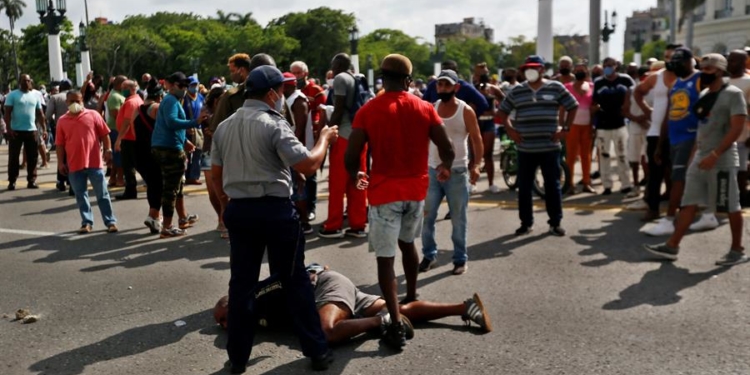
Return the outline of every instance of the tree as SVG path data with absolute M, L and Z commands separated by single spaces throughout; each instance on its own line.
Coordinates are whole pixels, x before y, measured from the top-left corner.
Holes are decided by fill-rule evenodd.
M 631 49 L 624 51 L 623 58 L 623 64 L 625 65 L 629 64 L 634 61 L 635 54 L 635 50 L 634 49 Z
M 359 56 L 372 56 L 373 67 L 376 71 L 380 61 L 389 54 L 396 53 L 406 56 L 411 60 L 413 67 L 413 77 L 424 77 L 432 73 L 432 68 L 430 65 L 430 46 L 426 44 L 420 44 L 418 39 L 410 36 L 399 30 L 389 29 L 378 29 L 361 38 L 359 42 Z
M 16 72 L 14 69 L 14 56 L 12 50 L 12 45 L 15 41 L 11 39 L 16 39 L 15 35 L 11 34 L 10 31 L 4 29 L 0 29 L 0 81 L 4 85 L 16 79 Z
M 22 0 L 0 0 L 0 9 L 4 9 L 6 15 L 9 19 L 11 35 L 14 31 L 15 21 L 23 15 L 23 11 L 27 4 Z M 14 63 L 16 74 L 16 80 L 20 74 L 18 63 L 17 51 L 16 50 L 15 39 L 11 38 L 12 49 L 13 51 Z
M 35 24 L 22 29 L 22 34 L 19 40 L 20 49 L 19 56 L 20 66 L 24 72 L 30 75 L 34 79 L 35 83 L 42 84 L 49 83 L 49 56 L 47 30 L 46 25 L 42 24 Z M 62 51 L 72 52 L 73 43 L 75 39 L 73 35 L 73 26 L 70 20 L 65 19 L 60 28 L 60 42 Z M 65 69 L 70 73 L 70 69 Z
M 652 57 L 660 60 L 663 59 L 663 54 L 666 50 L 667 42 L 663 40 L 659 40 L 644 44 L 641 50 L 642 58 L 644 61 Z

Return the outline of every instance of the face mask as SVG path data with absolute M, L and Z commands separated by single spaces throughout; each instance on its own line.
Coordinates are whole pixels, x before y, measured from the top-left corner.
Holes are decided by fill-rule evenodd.
M 586 73 L 584 72 L 576 72 L 575 75 L 575 79 L 579 81 L 583 81 L 586 77 Z
M 490 82 L 490 78 L 489 74 L 484 74 L 480 76 L 480 83 L 481 83 L 485 84 Z
M 328 79 L 327 78 L 326 83 L 329 88 L 332 88 L 333 86 L 334 80 L 332 79 Z
M 278 98 L 279 99 L 275 100 L 274 106 L 274 110 L 282 114 L 284 101 L 283 95 L 279 95 L 276 91 L 272 90 L 271 90 Z
M 443 92 L 437 93 L 438 98 L 442 101 L 444 102 L 451 101 L 453 98 L 455 94 L 455 91 L 450 91 L 452 92 Z
M 540 73 L 536 70 L 532 69 L 528 69 L 524 71 L 524 75 L 527 80 L 532 83 L 538 81 L 540 77 Z
M 376 84 L 375 87 L 377 91 L 378 89 L 378 91 L 382 89 L 383 85 L 381 84 Z
M 81 112 L 84 108 L 82 105 L 76 102 L 72 102 L 68 107 L 69 112 L 72 114 L 76 115 Z
M 683 78 L 687 77 L 690 73 L 690 72 L 684 65 L 684 64 L 679 63 L 681 64 L 673 64 L 673 71 L 678 77 Z
M 711 85 L 718 78 L 716 74 L 711 74 L 702 72 L 700 78 L 700 82 L 702 87 L 705 87 Z
M 126 98 L 128 98 L 131 94 L 130 90 L 122 90 L 120 94 Z
M 615 71 L 613 67 L 609 66 L 606 67 L 605 66 L 603 70 L 604 76 L 611 76 Z
M 305 78 L 299 78 L 301 79 L 297 79 L 296 83 L 296 87 L 299 89 L 303 89 L 307 84 L 307 82 Z
M 559 71 L 561 75 L 569 75 L 571 73 L 571 69 L 569 68 L 560 68 Z
M 197 92 L 197 87 L 189 87 L 188 90 L 191 94 L 196 94 Z
M 172 90 L 172 94 L 179 99 L 180 99 L 184 98 L 186 91 L 187 90 L 183 89 L 176 88 Z

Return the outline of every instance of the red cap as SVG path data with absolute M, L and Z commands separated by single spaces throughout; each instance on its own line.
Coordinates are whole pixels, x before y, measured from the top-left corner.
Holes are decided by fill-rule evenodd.
M 285 85 L 296 85 L 296 76 L 290 72 L 284 72 L 283 75 L 284 81 L 283 81 Z

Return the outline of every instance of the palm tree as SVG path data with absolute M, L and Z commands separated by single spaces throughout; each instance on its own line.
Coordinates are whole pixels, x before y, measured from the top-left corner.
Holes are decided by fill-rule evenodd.
M 238 25 L 243 26 L 243 27 L 256 22 L 251 11 L 248 13 L 243 14 L 245 15 L 236 14 L 236 21 Z
M 4 9 L 6 15 L 9 19 L 11 35 L 11 39 L 13 54 L 16 77 L 17 81 L 20 74 L 18 63 L 15 40 L 14 31 L 15 21 L 23 15 L 23 11 L 27 4 L 22 0 L 0 0 L 0 10 Z
M 217 10 L 217 17 L 214 19 L 216 20 L 223 24 L 227 24 L 231 23 L 232 13 L 228 14 L 227 14 L 221 10 Z M 4 1 L 2 0 L 0 0 L 0 1 Z
M 681 0 L 681 16 L 679 21 L 680 29 L 683 23 L 683 22 L 687 22 L 686 40 L 685 45 L 688 48 L 693 48 L 694 24 L 694 14 L 696 9 L 705 4 L 706 0 Z

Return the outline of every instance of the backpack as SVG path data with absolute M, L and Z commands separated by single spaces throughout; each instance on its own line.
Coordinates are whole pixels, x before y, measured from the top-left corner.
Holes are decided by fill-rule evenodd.
M 368 101 L 372 98 L 370 91 L 365 88 L 367 84 L 363 77 L 352 76 L 355 82 L 354 89 L 353 101 L 349 107 L 347 108 L 349 113 L 350 119 L 353 123 L 357 111 Z M 331 87 L 327 97 L 326 104 L 332 106 L 335 104 L 333 99 L 335 95 L 333 88 Z

